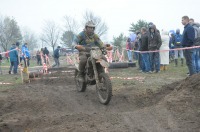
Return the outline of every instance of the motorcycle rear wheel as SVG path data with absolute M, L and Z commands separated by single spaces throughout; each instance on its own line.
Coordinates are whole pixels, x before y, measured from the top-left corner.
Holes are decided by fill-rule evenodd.
M 79 81 L 77 74 L 78 76 L 78 71 L 79 70 L 75 69 L 75 78 L 76 88 L 78 91 L 79 92 L 85 92 L 87 86 L 86 82 L 83 82 Z
M 103 73 L 102 72 L 99 76 L 100 88 L 99 86 L 98 88 L 96 84 L 96 89 L 97 93 L 100 103 L 105 104 L 103 105 L 107 105 L 110 101 L 112 96 L 112 86 L 111 81 L 108 75 L 109 74 Z

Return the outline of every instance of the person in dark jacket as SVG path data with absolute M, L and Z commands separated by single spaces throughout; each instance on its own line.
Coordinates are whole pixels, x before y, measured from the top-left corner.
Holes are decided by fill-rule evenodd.
M 200 46 L 200 24 L 195 22 L 194 23 L 194 19 L 190 18 L 190 22 L 189 20 L 190 25 L 194 28 L 195 32 L 195 36 L 194 45 L 196 46 Z M 194 51 L 193 58 L 195 65 L 196 72 L 199 73 L 200 71 L 200 48 L 195 48 Z
M 135 46 L 135 51 L 140 51 L 141 39 L 141 35 L 140 31 L 138 31 L 136 33 L 137 37 L 136 38 L 135 45 L 134 48 Z M 142 64 L 143 64 L 142 59 L 142 55 L 140 53 L 136 52 L 134 52 L 135 56 L 137 56 L 137 59 L 139 68 L 138 69 L 142 72 L 143 67 Z
M 49 52 L 46 46 L 43 51 L 43 54 L 49 56 Z
M 0 74 L 2 74 L 1 63 L 2 63 L 2 59 L 3 59 L 1 54 L 1 50 L 0 53 Z
M 147 29 L 144 27 L 141 28 L 141 32 L 142 36 L 141 34 L 141 40 L 140 51 L 148 51 L 148 38 Z M 143 62 L 142 67 L 142 71 L 146 73 L 151 73 L 151 71 L 149 59 L 149 53 L 141 53 L 142 59 L 142 64 Z
M 194 46 L 195 33 L 194 29 L 189 23 L 189 17 L 187 16 L 183 16 L 182 19 L 182 23 L 184 26 L 183 36 L 182 41 L 181 43 L 183 47 L 190 47 Z M 186 49 L 185 51 L 184 49 L 184 53 L 183 51 L 185 57 L 187 66 L 189 71 L 189 76 L 193 76 L 191 75 L 196 74 L 196 70 L 195 69 L 193 57 L 194 49 Z
M 37 60 L 37 64 L 40 65 L 42 65 L 41 60 L 41 56 L 40 51 L 39 49 L 36 53 Z
M 48 59 L 49 55 L 49 52 L 46 46 L 43 51 L 44 63 L 50 64 L 49 63 Z
M 59 53 L 61 47 L 59 45 L 56 50 L 54 52 L 54 59 L 55 63 L 52 67 L 58 66 L 59 67 L 60 66 L 59 57 L 60 56 Z
M 132 62 L 132 57 L 133 57 L 132 53 L 133 47 L 131 41 L 131 39 L 129 37 L 126 42 L 126 48 L 129 62 Z
M 18 53 L 16 49 L 16 45 L 14 43 L 10 49 L 9 55 L 10 57 L 10 65 L 9 74 L 11 74 L 12 69 L 13 69 L 13 73 L 16 74 L 17 74 L 18 62 Z M 13 68 L 14 67 L 14 70 Z
M 156 28 L 156 27 L 157 26 L 153 25 L 149 28 L 148 41 L 148 50 L 151 51 L 159 50 L 161 45 L 162 45 L 161 37 L 160 34 Z M 156 73 L 160 72 L 160 57 L 159 52 L 150 52 L 149 54 L 150 56 L 150 60 L 151 70 L 153 73 L 154 69 Z

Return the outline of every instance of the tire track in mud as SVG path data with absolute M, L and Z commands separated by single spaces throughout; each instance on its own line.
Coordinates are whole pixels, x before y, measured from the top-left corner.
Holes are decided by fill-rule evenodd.
M 117 130 L 121 131 L 126 130 L 128 131 L 133 129 L 138 130 L 146 130 L 144 129 L 139 129 L 137 125 L 135 126 L 131 124 L 135 122 L 140 123 L 139 120 L 138 113 L 135 114 L 134 112 L 139 109 L 133 100 L 132 102 L 129 94 L 124 96 L 114 95 L 112 100 L 108 106 L 105 106 L 99 103 L 96 94 L 95 87 L 89 87 L 86 92 L 82 93 L 77 92 L 74 85 L 62 86 L 51 86 L 47 85 L 35 84 L 34 86 L 30 85 L 24 88 L 12 91 L 6 99 L 7 100 L 12 97 L 16 98 L 12 100 L 7 105 L 13 107 L 3 116 L 3 120 L 4 124 L 7 124 L 7 127 L 12 128 L 36 130 L 44 130 L 51 125 L 55 126 L 47 129 L 47 131 L 62 130 L 59 127 L 69 130 L 73 128 L 75 132 L 76 131 L 83 130 L 88 131 L 88 127 L 95 131 L 101 130 L 102 131 Z M 126 121 L 129 117 L 132 123 L 127 123 Z M 18 90 L 24 90 L 20 95 Z M 3 109 L 9 109 L 7 107 Z M 63 125 L 67 123 L 69 125 Z M 74 128 L 78 126 L 78 128 Z M 129 112 L 129 114 L 126 113 Z

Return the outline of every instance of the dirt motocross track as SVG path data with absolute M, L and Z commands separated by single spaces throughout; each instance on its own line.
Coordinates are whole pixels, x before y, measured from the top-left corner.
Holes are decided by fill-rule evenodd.
M 0 131 L 3 132 L 35 131 L 48 132 L 62 131 L 71 132 L 134 132 L 200 132 L 200 75 L 196 75 L 192 77 L 170 84 L 164 86 L 159 90 L 155 92 L 148 90 L 144 93 L 137 93 L 138 89 L 134 87 L 127 87 L 117 90 L 113 87 L 113 96 L 111 102 L 106 106 L 100 104 L 96 95 L 95 87 L 88 87 L 85 93 L 80 93 L 76 90 L 73 78 L 73 72 L 69 70 L 70 71 L 64 72 L 53 73 L 29 84 L 25 84 L 12 89 L 2 90 L 0 92 Z M 60 78 L 50 78 L 57 76 Z

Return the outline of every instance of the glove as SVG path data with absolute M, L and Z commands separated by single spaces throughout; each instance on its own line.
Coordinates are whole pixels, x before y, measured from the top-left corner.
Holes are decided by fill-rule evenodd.
M 85 51 L 88 52 L 92 51 L 91 50 L 91 48 L 87 47 L 85 47 Z
M 106 47 L 110 47 L 110 44 L 106 44 Z
M 105 55 L 107 54 L 107 52 L 104 46 L 102 49 L 101 47 L 102 54 Z

